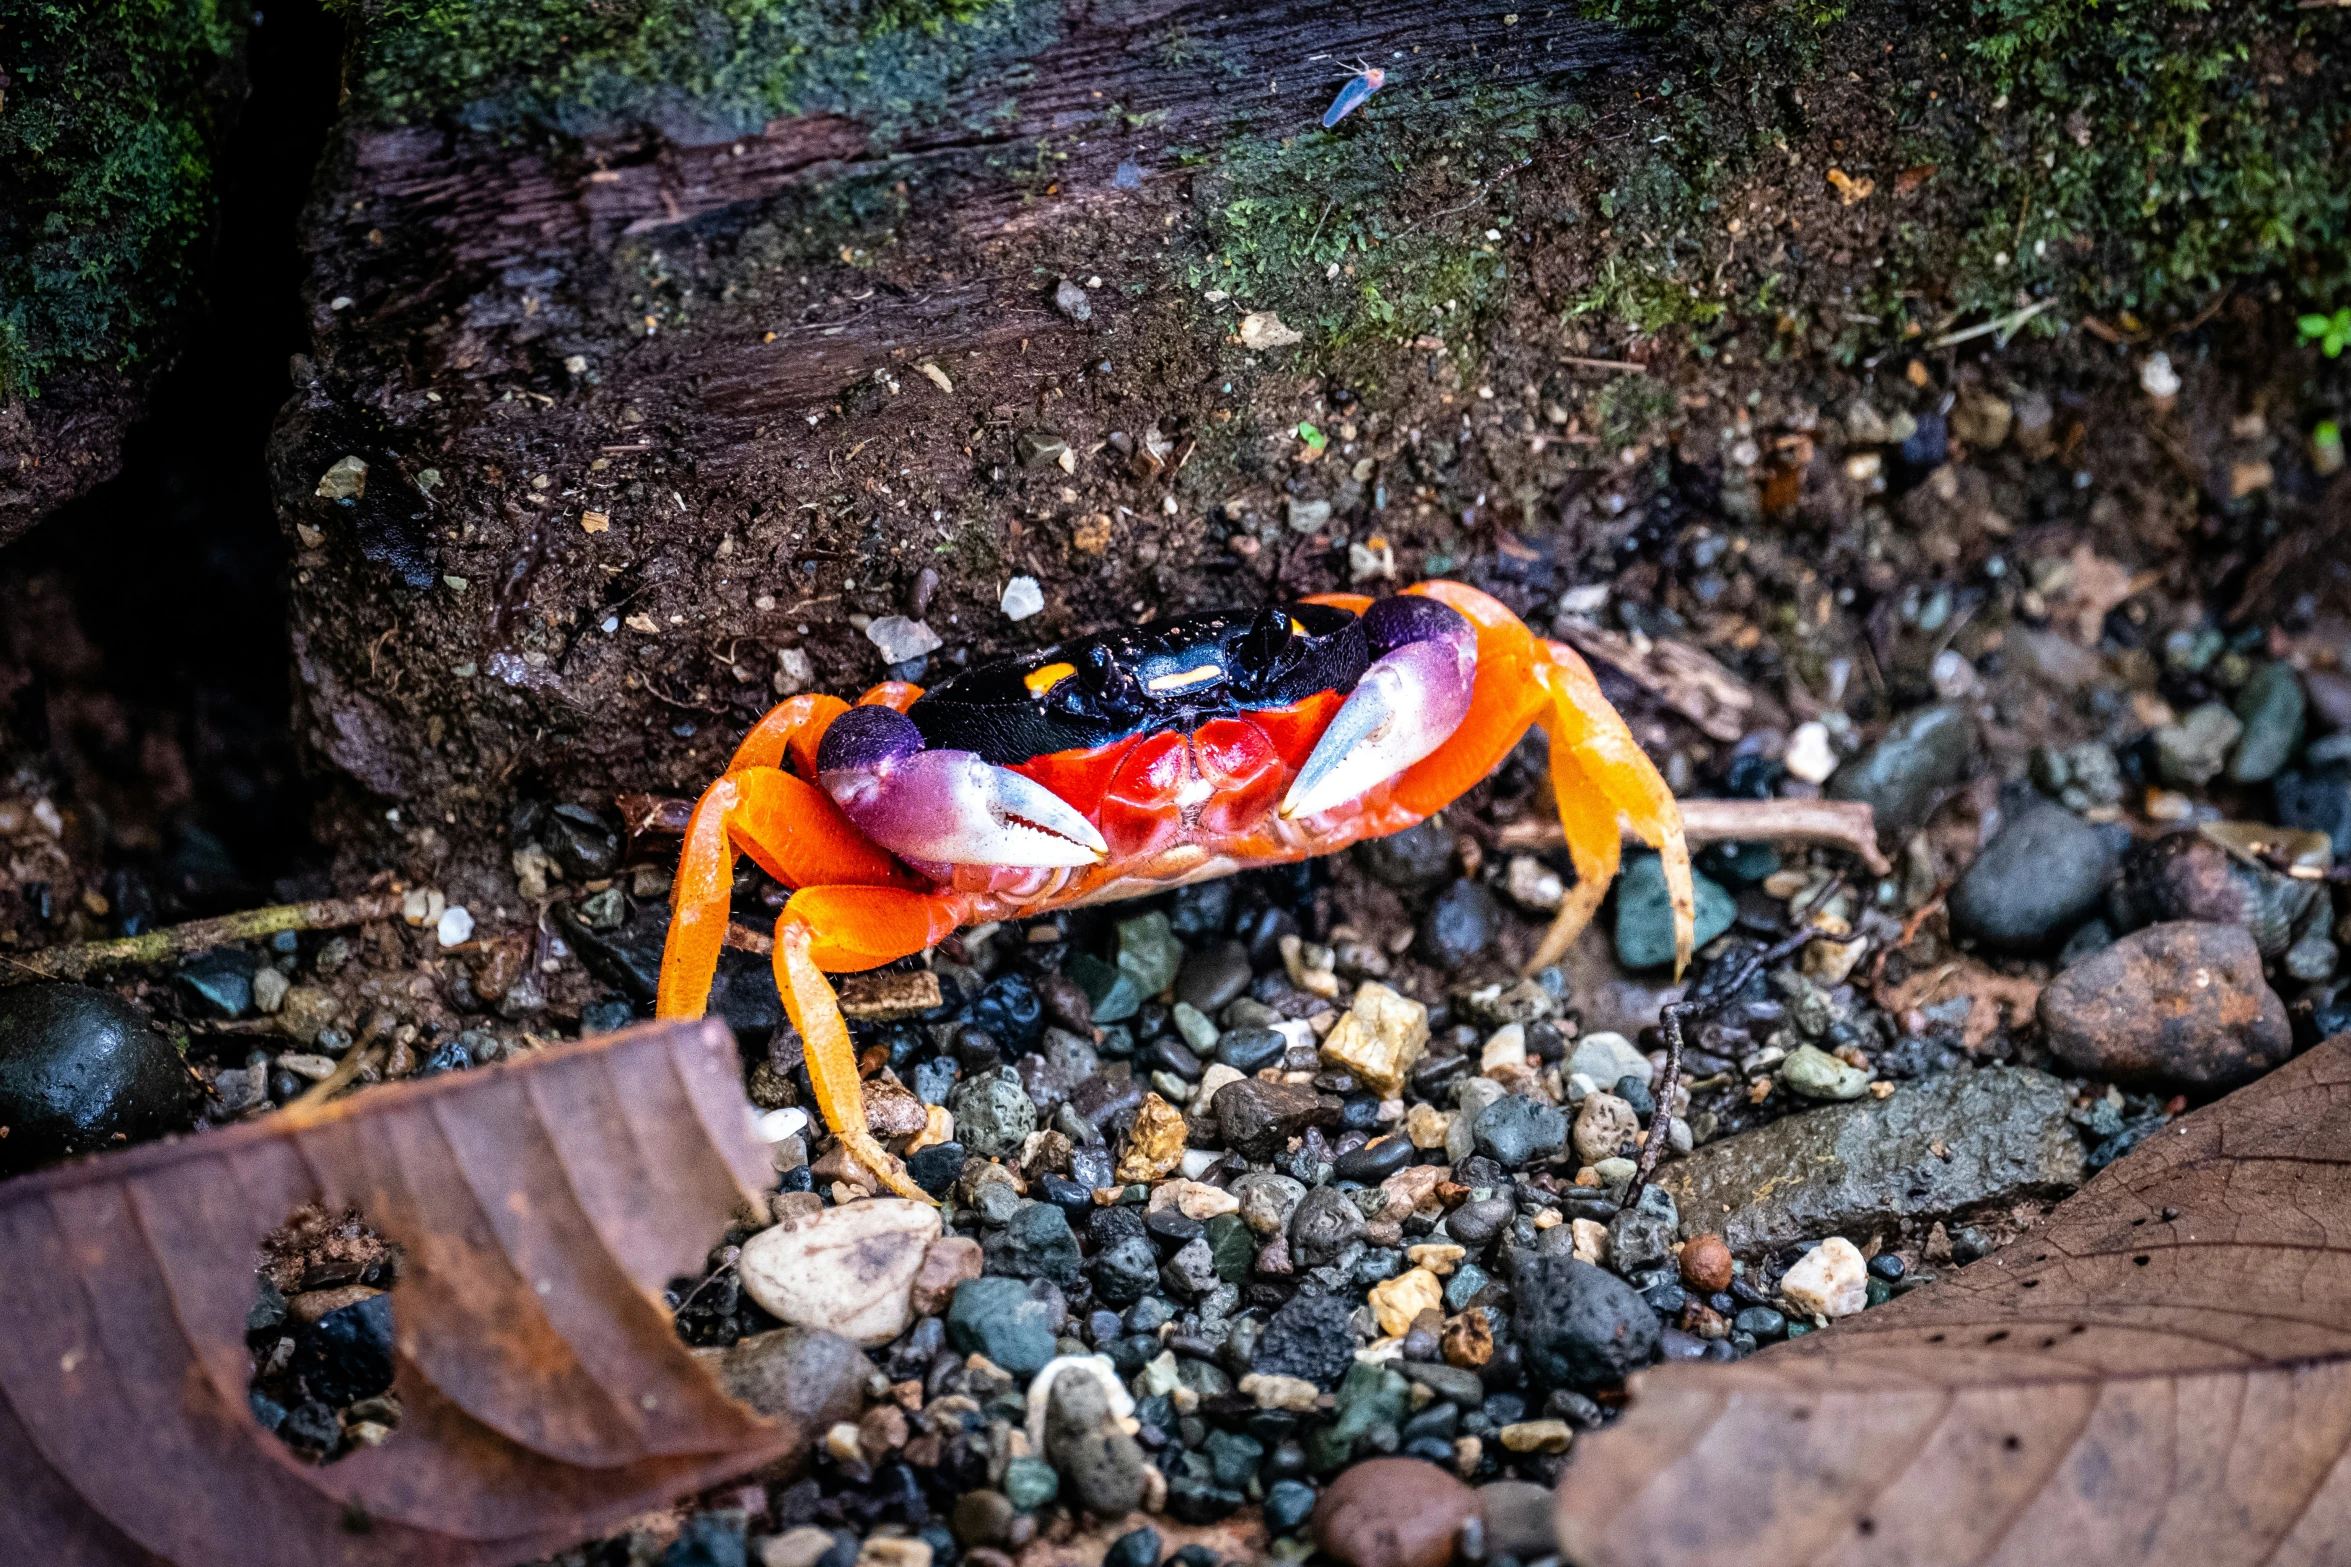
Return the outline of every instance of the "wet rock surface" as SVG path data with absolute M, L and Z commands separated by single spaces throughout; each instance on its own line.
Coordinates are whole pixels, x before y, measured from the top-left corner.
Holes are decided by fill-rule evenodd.
M 2057 805 L 2033 799 L 2011 816 L 1951 892 L 1949 905 L 1953 926 L 1962 935 L 2003 951 L 2036 952 L 2061 939 L 2098 909 L 2120 859 L 2114 844 L 2104 832 Z
M 0 1122 L 9 1132 L 0 1145 L 0 1175 L 20 1172 L 64 1157 L 151 1138 L 189 1125 L 196 1111 L 199 1090 L 175 1051 L 152 1027 L 146 1016 L 111 993 L 80 985 L 39 983 L 0 989 Z
M 1677 1201 L 1685 1234 L 1716 1233 L 1739 1256 L 1751 1256 L 1821 1235 L 1892 1238 L 2016 1199 L 2052 1200 L 2073 1190 L 2084 1179 L 2083 1150 L 2067 1119 L 2072 1097 L 2062 1082 L 2038 1071 L 1998 1068 L 1942 1075 L 1900 1088 L 1888 1099 L 1833 1106 L 1779 1121 L 1748 1135 L 1706 1146 L 1661 1171 L 1660 1182 Z

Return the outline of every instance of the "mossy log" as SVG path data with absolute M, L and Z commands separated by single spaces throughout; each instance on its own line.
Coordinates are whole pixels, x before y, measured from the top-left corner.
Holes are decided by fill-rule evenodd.
M 1672 527 L 1734 412 L 1821 406 L 1862 386 L 1899 408 L 1911 356 L 2022 338 L 2090 356 L 2190 321 L 2228 290 L 2282 306 L 2345 286 L 2351 10 L 2202 13 L 2164 3 L 1682 8 L 1668 31 L 1638 6 L 1113 3 L 783 4 L 656 0 L 625 8 L 400 2 L 356 6 L 347 105 L 306 222 L 314 339 L 271 453 L 278 505 L 296 551 L 294 638 L 309 736 L 317 751 L 426 835 L 487 833 L 518 786 L 572 799 L 695 788 L 778 692 L 942 677 L 969 660 L 1117 621 L 1420 574 L 1465 573 L 1532 614 Z M 1386 70 L 1384 90 L 1331 130 L 1321 113 L 1360 62 Z M 1016 625 L 1001 606 L 1011 578 L 1035 578 L 1045 607 Z
M 214 163 L 244 96 L 244 20 L 226 0 L 7 1 L 0 4 L 0 546 L 118 470 L 123 433 L 140 416 L 153 375 L 171 358 L 209 253 L 216 193 Z

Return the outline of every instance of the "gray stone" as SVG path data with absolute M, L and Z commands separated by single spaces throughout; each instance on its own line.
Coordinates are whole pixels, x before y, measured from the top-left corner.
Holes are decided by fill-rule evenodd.
M 1435 900 L 1420 925 L 1417 950 L 1427 960 L 1449 970 L 1458 968 L 1492 944 L 1499 926 L 1500 910 L 1493 896 L 1479 883 L 1465 878 L 1454 882 Z
M 2117 849 L 2105 833 L 2057 805 L 2034 799 L 2012 814 L 1954 887 L 1947 906 L 1958 933 L 2005 952 L 2036 952 L 2061 938 L 2096 911 L 2118 864 Z
M 1232 1001 L 1245 993 L 1254 976 L 1246 950 L 1237 940 L 1218 940 L 1190 954 L 1183 962 L 1176 981 L 1176 999 L 1212 1017 Z
M 1318 1267 L 1333 1264 L 1350 1245 L 1363 1242 L 1366 1225 L 1361 1212 L 1347 1194 L 1327 1185 L 1309 1191 L 1292 1216 L 1289 1229 L 1290 1254 L 1306 1267 Z
M 1001 1158 L 1017 1154 L 1026 1138 L 1036 1129 L 1036 1106 L 1017 1074 L 1009 1070 L 967 1078 L 949 1093 L 949 1108 L 954 1117 L 958 1138 L 973 1158 Z
M 2338 765 L 2280 774 L 2272 781 L 2275 820 L 2279 826 L 2327 833 L 2333 853 L 2338 860 L 2351 859 L 2351 770 Z
M 1837 1233 L 1860 1244 L 1870 1238 L 1893 1239 L 1901 1228 L 1954 1220 L 2016 1200 L 2056 1198 L 2081 1185 L 2084 1153 L 2067 1119 L 2072 1094 L 2061 1081 L 2037 1071 L 2011 1067 L 1934 1076 L 1902 1087 L 1887 1100 L 1866 1099 L 1797 1115 L 1704 1146 L 1660 1171 L 1658 1181 L 1677 1202 L 1685 1235 L 1720 1233 L 1736 1255 L 1750 1256 Z
M 1463 1409 L 1477 1409 L 1485 1397 L 1482 1380 L 1476 1372 L 1442 1363 L 1396 1362 L 1396 1368 L 1410 1382 L 1428 1387 L 1441 1398 Z
M 2307 705 L 2301 683 L 2293 667 L 2281 661 L 2261 664 L 2239 690 L 2232 711 L 2244 728 L 2227 765 L 2228 776 L 2237 783 L 2256 783 L 2270 780 L 2289 762 L 2302 743 L 2307 719 Z
M 1117 966 L 1131 977 L 1144 997 L 1157 996 L 1175 983 L 1185 954 L 1174 936 L 1168 916 L 1157 911 L 1118 922 Z
M 1063 279 L 1057 285 L 1053 296 L 1055 309 L 1073 322 L 1085 322 L 1091 319 L 1093 312 L 1087 290 L 1073 280 Z
M 1569 1129 L 1566 1116 L 1556 1107 L 1519 1095 L 1508 1095 L 1481 1111 L 1472 1125 L 1477 1150 L 1508 1169 L 1516 1169 L 1536 1159 L 1558 1153 L 1566 1144 Z
M 1291 1218 L 1306 1195 L 1307 1187 L 1293 1178 L 1273 1172 L 1254 1172 L 1235 1178 L 1227 1188 L 1240 1202 L 1239 1215 L 1259 1237 L 1268 1238 L 1285 1233 Z
M 1009 1278 L 985 1277 L 959 1284 L 949 1310 L 946 1323 L 950 1343 L 962 1354 L 981 1354 L 1017 1378 L 1030 1378 L 1055 1356 L 1057 1348 L 1046 1303 L 1034 1297 L 1026 1285 Z
M 1298 1378 L 1328 1389 L 1334 1387 L 1354 1363 L 1355 1339 L 1351 1324 L 1351 1303 L 1334 1296 L 1300 1294 L 1276 1312 L 1260 1338 L 1251 1369 L 1258 1374 Z
M 1921 827 L 1943 795 L 1962 780 L 1975 744 L 1974 725 L 1962 708 L 1949 704 L 1924 708 L 1896 720 L 1874 744 L 1839 768 L 1825 787 L 1830 798 L 1865 802 L 1872 805 L 1881 842 L 1900 842 Z
M 1197 1237 L 1181 1246 L 1161 1270 L 1161 1278 L 1172 1293 L 1183 1299 L 1195 1300 L 1212 1292 L 1220 1282 L 1213 1253 L 1204 1237 Z
M 1642 1296 L 1612 1274 L 1568 1256 L 1535 1256 L 1522 1260 L 1515 1279 L 1513 1321 L 1529 1371 L 1545 1386 L 1593 1387 L 1617 1382 L 1655 1357 L 1660 1333 L 1659 1317 Z
M 1096 1296 L 1110 1307 L 1129 1306 L 1155 1289 L 1159 1281 L 1157 1255 L 1148 1241 L 1140 1235 L 1129 1235 L 1102 1249 L 1088 1266 Z
M 1679 1214 L 1671 1194 L 1653 1182 L 1643 1188 L 1637 1206 L 1619 1211 L 1608 1223 L 1610 1238 L 1609 1264 L 1616 1272 L 1628 1274 L 1636 1270 L 1654 1268 L 1671 1261 L 1679 1224 Z M 1570 1229 L 1568 1225 L 1559 1225 L 1553 1231 Z
M 1634 1044 L 1621 1033 L 1603 1031 L 1585 1034 L 1577 1040 L 1562 1070 L 1565 1075 L 1581 1074 L 1600 1086 L 1612 1085 L 1625 1075 L 1637 1075 L 1648 1081 L 1652 1075 L 1650 1063 Z
M 863 1410 L 865 1384 L 877 1369 L 855 1343 L 837 1334 L 817 1329 L 790 1326 L 744 1338 L 725 1350 L 707 1349 L 694 1351 L 716 1377 L 725 1392 L 758 1412 L 809 1432 L 821 1432 L 837 1422 L 856 1419 Z
M 1435 889 L 1451 875 L 1454 849 L 1453 833 L 1438 819 L 1429 819 L 1392 835 L 1358 844 L 1352 852 L 1358 865 L 1375 880 L 1401 892 L 1412 893 Z
M 1446 1231 L 1453 1239 L 1473 1252 L 1479 1251 L 1510 1224 L 1516 1213 L 1514 1204 L 1507 1198 L 1474 1199 L 1454 1210 L 1446 1219 Z
M 1060 1285 L 1074 1284 L 1082 1267 L 1077 1240 L 1062 1209 L 1050 1203 L 1029 1201 L 1018 1204 L 1003 1229 L 986 1237 L 982 1243 L 988 1272 L 1019 1278 L 1047 1278 Z
M 2190 710 L 2175 722 L 2155 729 L 2153 738 L 2158 770 L 2165 781 L 2186 788 L 2201 788 L 2220 773 L 2244 726 L 2229 709 L 2217 703 L 2206 703 Z
M 1806 1098 L 1827 1101 L 1857 1101 L 1867 1090 L 1871 1075 L 1808 1043 L 1791 1053 L 1781 1068 L 1781 1078 L 1791 1091 Z

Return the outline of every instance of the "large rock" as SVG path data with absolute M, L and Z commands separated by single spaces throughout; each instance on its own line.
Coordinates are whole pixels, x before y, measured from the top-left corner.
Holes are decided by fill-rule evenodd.
M 151 1028 L 144 1014 L 110 992 L 76 984 L 38 983 L 0 991 L 0 1122 L 9 1132 L 0 1142 L 0 1177 L 71 1155 L 151 1138 L 187 1125 L 195 1110 L 197 1086 L 173 1048 Z
M 856 1420 L 863 1408 L 864 1390 L 876 1369 L 855 1344 L 837 1334 L 799 1327 L 787 1327 L 743 1339 L 728 1349 L 699 1349 L 695 1352 L 727 1393 L 765 1416 L 779 1418 L 811 1440 L 836 1423 Z
M 1329 1484 L 1314 1512 L 1312 1526 L 1316 1544 L 1331 1557 L 1351 1567 L 1446 1567 L 1454 1561 L 1461 1525 L 1482 1512 L 1478 1493 L 1439 1467 L 1415 1458 L 1371 1458 L 1345 1471 Z
M 1794 1115 L 1703 1147 L 1662 1169 L 1657 1179 L 1677 1201 L 1685 1236 L 1716 1233 L 1739 1255 L 1752 1256 L 1831 1234 L 1891 1238 L 1901 1231 L 2013 1200 L 2054 1198 L 2077 1188 L 2084 1177 L 2083 1150 L 2066 1117 L 2072 1096 L 2060 1080 L 2030 1069 L 1993 1068 L 1906 1083 L 1885 1101 L 1863 1100 Z
M 1644 1297 L 1616 1275 L 1566 1254 L 1536 1254 L 1522 1259 L 1514 1281 L 1513 1323 L 1531 1373 L 1543 1385 L 1583 1388 L 1615 1383 L 1653 1359 L 1659 1346 L 1661 1325 L 1657 1314 Z
M 931 1244 L 942 1235 L 941 1211 L 927 1204 L 887 1197 L 795 1214 L 745 1241 L 736 1267 L 744 1289 L 760 1307 L 785 1323 L 828 1330 L 868 1346 L 886 1344 L 904 1331 L 911 1317 L 910 1296 Z
M 2041 993 L 2039 1016 L 2050 1050 L 2080 1073 L 2126 1084 L 2231 1088 L 2283 1063 L 2292 1052 L 2292 1034 L 2285 1007 L 2264 979 L 2261 954 L 2252 935 L 2241 926 L 2182 921 L 2143 928 L 2064 972 Z

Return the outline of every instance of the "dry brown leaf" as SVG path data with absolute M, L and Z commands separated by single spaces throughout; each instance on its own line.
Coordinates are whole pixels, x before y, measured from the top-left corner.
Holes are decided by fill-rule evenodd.
M 1961 1031 L 1964 1048 L 1975 1053 L 2005 1022 L 2020 1023 L 2034 1018 L 2043 985 L 2039 980 L 2005 975 L 1972 958 L 1961 959 L 1919 970 L 1897 985 L 1879 987 L 1875 995 L 1879 1005 L 1895 1015 L 1964 994 L 1970 1001 L 1969 1013 Z
M 1779 1564 L 2112 1563 L 2229 1567 L 2239 1563 L 2340 1561 L 2351 1534 L 2351 1035 L 2340 1036 L 2230 1097 L 2156 1133 L 2015 1243 L 1934 1286 L 1729 1367 L 1675 1364 L 1635 1376 L 1625 1417 L 1579 1445 L 1560 1492 L 1561 1545 L 1583 1567 L 1775 1567 Z
M 139 1567 L 504 1567 L 604 1530 L 644 1508 L 792 1453 L 809 1438 L 727 1399 L 678 1338 L 659 1293 L 673 1277 L 695 1272 L 736 1206 L 766 1184 L 768 1159 L 750 1135 L 735 1048 L 721 1023 L 648 1025 L 489 1069 L 378 1089 L 350 1100 L 49 1171 L 0 1185 L 0 1562 Z M 245 1327 L 263 1235 L 304 1204 L 356 1209 L 405 1255 L 393 1307 L 401 1425 L 387 1442 L 321 1468 L 300 1462 L 251 1416 Z

